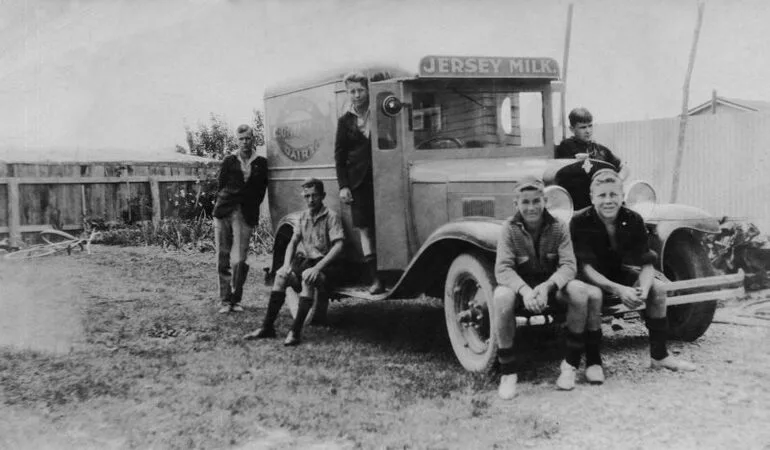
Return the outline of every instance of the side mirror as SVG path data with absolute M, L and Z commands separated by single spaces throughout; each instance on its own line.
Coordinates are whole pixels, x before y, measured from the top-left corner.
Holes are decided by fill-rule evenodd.
M 388 95 L 382 102 L 381 108 L 384 114 L 389 117 L 394 117 L 402 110 L 404 105 L 397 97 L 393 95 Z

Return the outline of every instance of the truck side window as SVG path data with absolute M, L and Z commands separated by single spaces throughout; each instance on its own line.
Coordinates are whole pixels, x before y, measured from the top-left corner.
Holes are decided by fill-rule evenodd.
M 383 92 L 378 94 L 376 103 L 377 107 L 377 148 L 384 150 L 394 149 L 397 145 L 397 117 L 391 117 L 386 115 L 379 106 L 382 104 L 386 97 L 387 97 L 393 93 Z

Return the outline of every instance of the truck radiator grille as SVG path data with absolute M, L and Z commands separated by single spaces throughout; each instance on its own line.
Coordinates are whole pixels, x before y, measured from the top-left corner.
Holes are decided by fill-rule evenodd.
M 462 200 L 462 206 L 463 216 L 478 216 L 495 217 L 495 207 L 494 198 L 466 198 Z

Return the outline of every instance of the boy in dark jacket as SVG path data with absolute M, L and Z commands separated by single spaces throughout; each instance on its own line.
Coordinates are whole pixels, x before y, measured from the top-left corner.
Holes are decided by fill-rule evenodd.
M 629 309 L 645 308 L 645 320 L 649 333 L 651 368 L 663 368 L 675 371 L 692 371 L 696 369 L 693 364 L 670 355 L 667 350 L 668 329 L 666 299 L 666 288 L 655 277 L 654 263 L 658 255 L 650 249 L 647 230 L 643 218 L 637 213 L 623 206 L 623 192 L 622 183 L 617 173 L 610 169 L 603 169 L 595 173 L 590 186 L 590 192 L 593 205 L 576 213 L 571 221 L 570 229 L 579 266 L 579 277 L 587 282 L 600 288 L 603 293 L 616 296 Z M 599 353 L 601 335 L 597 335 L 592 349 L 596 363 L 601 364 Z M 626 266 L 641 266 L 641 271 L 637 273 Z
M 265 194 L 267 185 L 267 162 L 265 158 L 257 155 L 255 151 L 255 140 L 252 128 L 247 125 L 240 125 L 237 129 L 238 151 L 225 157 L 219 170 L 217 200 L 213 211 L 215 230 L 215 240 L 218 257 L 217 264 L 220 306 L 219 313 L 242 312 L 241 301 L 245 282 L 249 268 L 246 261 L 250 237 L 259 220 L 259 208 Z

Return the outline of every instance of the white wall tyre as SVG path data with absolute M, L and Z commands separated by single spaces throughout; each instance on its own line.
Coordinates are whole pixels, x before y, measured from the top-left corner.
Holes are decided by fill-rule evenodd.
M 492 371 L 496 361 L 497 343 L 493 333 L 493 296 L 495 283 L 494 274 L 494 266 L 489 258 L 478 252 L 460 254 L 456 257 L 449 268 L 445 284 L 444 304 L 446 325 L 451 343 L 456 356 L 465 369 L 472 372 L 487 373 Z

